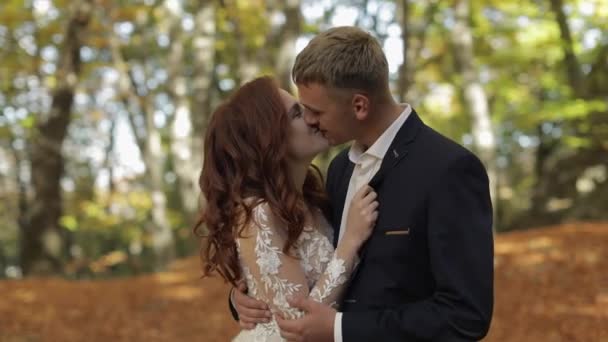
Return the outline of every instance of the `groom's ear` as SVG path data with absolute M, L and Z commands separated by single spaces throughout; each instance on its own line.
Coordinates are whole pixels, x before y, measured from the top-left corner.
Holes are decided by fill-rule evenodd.
M 369 108 L 370 102 L 369 97 L 365 94 L 359 93 L 355 93 L 352 98 L 352 107 L 355 113 L 356 118 L 361 121 L 365 120 L 367 117 L 369 112 Z

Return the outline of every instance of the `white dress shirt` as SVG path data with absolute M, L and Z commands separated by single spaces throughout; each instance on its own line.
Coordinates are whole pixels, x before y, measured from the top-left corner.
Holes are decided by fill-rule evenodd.
M 349 184 L 345 200 L 340 226 L 338 242 L 341 240 L 347 228 L 346 225 L 350 204 L 355 193 L 363 186 L 369 183 L 373 177 L 379 170 L 383 159 L 398 132 L 409 116 L 412 110 L 410 105 L 406 103 L 401 105 L 405 108 L 397 119 L 393 122 L 371 146 L 366 151 L 361 145 L 356 142 L 352 144 L 348 154 L 349 158 L 355 165 Z M 334 326 L 334 342 L 342 342 L 342 313 L 338 312 L 335 317 Z

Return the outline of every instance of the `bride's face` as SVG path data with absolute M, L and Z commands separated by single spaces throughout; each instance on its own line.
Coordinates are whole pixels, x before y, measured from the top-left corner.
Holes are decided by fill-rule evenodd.
M 312 160 L 318 154 L 328 149 L 329 145 L 328 142 L 319 131 L 308 126 L 304 120 L 302 106 L 286 91 L 280 88 L 280 95 L 290 120 L 290 131 L 288 132 L 289 150 L 289 156 L 296 160 Z

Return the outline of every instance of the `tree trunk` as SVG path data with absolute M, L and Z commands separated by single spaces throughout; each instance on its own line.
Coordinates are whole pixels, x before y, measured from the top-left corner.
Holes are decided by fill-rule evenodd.
M 159 130 L 155 127 L 152 108 L 145 107 L 143 108 L 146 119 L 146 133 L 144 150 L 142 152 L 146 169 L 146 179 L 152 195 L 152 224 L 148 227 L 152 240 L 152 244 L 155 254 L 155 270 L 161 270 L 175 257 L 175 248 L 173 234 L 166 215 L 167 199 L 163 188 L 164 182 L 164 154 Z M 150 103 L 146 100 L 146 104 Z
M 144 177 L 147 187 L 151 193 L 152 204 L 151 215 L 151 223 L 146 228 L 151 238 L 155 259 L 155 269 L 160 270 L 170 262 L 175 256 L 175 245 L 172 231 L 167 218 L 166 211 L 167 202 L 164 190 L 164 171 L 165 161 L 162 146 L 161 135 L 154 123 L 152 103 L 147 96 L 137 94 L 135 81 L 130 73 L 129 68 L 121 52 L 119 40 L 113 32 L 109 39 L 114 65 L 120 76 L 119 81 L 119 92 L 128 111 L 130 125 L 143 158 L 146 169 Z M 143 117 L 144 129 L 140 129 L 136 123 L 136 114 L 134 109 L 130 109 L 130 104 L 134 105 Z
M 417 32 L 412 32 L 412 28 L 416 26 L 412 23 L 411 10 L 411 5 L 409 0 L 400 0 L 399 4 L 400 14 L 399 19 L 402 32 L 401 36 L 403 43 L 403 62 L 399 68 L 398 75 L 397 92 L 400 101 L 405 102 L 415 101 L 421 97 L 413 86 L 415 82 L 414 71 L 425 69 L 425 64 L 431 62 L 433 59 L 426 60 L 423 64 L 421 61 L 421 55 L 426 43 L 428 28 L 434 22 L 434 18 L 439 8 L 439 1 L 428 1 L 426 5 L 423 24 L 419 26 Z
M 585 92 L 583 76 L 581 70 L 578 60 L 574 52 L 573 42 L 572 37 L 563 8 L 563 0 L 551 0 L 551 8 L 555 14 L 558 26 L 559 26 L 562 43 L 564 50 L 566 67 L 569 81 L 573 91 L 578 97 L 584 97 L 586 92 Z
M 12 218 L 8 223 L 9 226 L 13 225 L 18 233 L 27 226 L 25 218 L 26 218 L 28 201 L 27 185 L 22 177 L 25 157 L 23 155 L 23 151 L 15 147 L 16 138 L 11 129 L 8 129 L 8 149 L 6 152 L 3 147 L 0 147 L 0 157 L 6 160 L 9 164 L 7 174 L 0 173 L 0 200 L 4 201 L 5 206 L 3 213 L 7 214 L 14 213 L 14 221 Z M 0 266 L 0 272 L 4 272 L 9 265 L 14 264 L 7 255 L 5 251 L 1 251 L 0 255 L 3 259 Z M 20 276 L 18 273 L 8 276 Z M 12 196 L 16 193 L 16 199 Z
M 207 4 L 198 11 L 196 18 L 196 29 L 197 35 L 194 39 L 194 44 L 193 48 L 194 54 L 194 73 L 192 82 L 193 94 L 193 110 L 191 111 L 193 127 L 193 133 L 191 137 L 192 151 L 192 162 L 196 169 L 193 178 L 192 186 L 196 191 L 196 196 L 191 204 L 196 211 L 202 204 L 198 182 L 203 163 L 204 143 L 204 136 L 209 118 L 210 118 L 212 110 L 212 93 L 213 89 L 215 54 L 216 20 L 215 16 L 216 10 L 212 4 Z
M 114 113 L 107 113 L 109 117 L 110 124 L 109 133 L 109 140 L 105 150 L 104 166 L 108 171 L 108 191 L 111 197 L 113 195 L 116 188 L 114 181 L 114 173 L 115 161 L 114 152 L 116 140 L 116 118 Z
M 416 63 L 412 58 L 412 54 L 410 50 L 410 22 L 409 24 L 410 16 L 410 5 L 408 0 L 401 0 L 399 3 L 399 7 L 401 11 L 400 21 L 402 33 L 401 32 L 402 44 L 403 62 L 399 68 L 397 90 L 401 102 L 405 102 L 408 91 L 412 84 L 413 78 L 413 72 L 412 63 Z
M 451 35 L 456 70 L 460 73 L 462 78 L 461 93 L 466 111 L 470 114 L 472 123 L 472 131 L 475 147 L 480 158 L 485 165 L 489 176 L 491 197 L 495 207 L 497 205 L 496 192 L 497 169 L 495 160 L 496 156 L 496 139 L 490 116 L 487 97 L 474 64 L 473 35 L 469 24 L 470 20 L 470 5 L 469 0 L 457 0 L 455 6 L 455 23 Z
M 607 135 L 603 129 L 606 123 L 604 118 L 608 117 L 606 111 L 587 113 L 584 118 L 561 120 L 552 123 L 570 135 L 589 140 L 589 145 L 574 148 L 564 143 L 563 139 L 553 138 L 540 129 L 545 122 L 540 122 L 538 134 L 540 142 L 536 152 L 536 166 L 535 170 L 536 182 L 532 190 L 532 207 L 518 220 L 520 225 L 545 225 L 567 220 L 606 220 L 606 210 L 603 199 L 607 198 L 607 182 L 595 182 L 591 193 L 581 192 L 577 187 L 578 181 L 585 178 L 584 174 L 607 163 L 602 159 L 606 154 L 607 148 L 603 145 Z M 574 50 L 574 42 L 562 0 L 550 0 L 550 7 L 560 32 L 560 40 L 564 55 L 563 64 L 565 79 L 572 91 L 573 99 L 600 100 L 604 99 L 605 87 L 602 83 L 606 80 L 607 68 L 608 45 L 598 46 L 594 61 L 590 61 L 591 70 L 585 74 Z M 542 93 L 539 99 L 542 103 L 545 99 Z
M 62 154 L 62 147 L 70 121 L 74 94 L 80 71 L 80 49 L 83 44 L 81 35 L 89 24 L 92 8 L 92 1 L 83 1 L 73 3 L 73 12 L 67 24 L 63 48 L 56 76 L 59 85 L 52 91 L 52 102 L 50 112 L 45 117 L 40 119 L 33 134 L 30 149 L 32 184 L 34 191 L 33 199 L 28 207 L 27 224 L 22 227 L 20 241 L 20 259 L 22 270 L 25 275 L 57 273 L 61 271 L 61 255 L 65 244 L 59 222 L 62 212 L 62 197 L 60 182 L 64 169 L 64 160 Z
M 237 75 L 237 87 L 255 78 L 260 72 L 260 68 L 259 61 L 256 55 L 256 52 L 247 47 L 246 37 L 246 33 L 243 32 L 240 24 L 239 15 L 236 11 L 238 11 L 239 7 L 238 3 L 235 3 L 235 9 L 231 9 L 227 8 L 228 14 L 228 19 L 233 26 L 234 37 L 235 41 L 235 46 L 237 53 L 237 66 L 238 70 Z M 220 2 L 223 7 L 227 7 L 224 2 Z M 257 55 L 262 55 L 263 53 L 257 50 Z
M 171 131 L 171 152 L 177 178 L 179 193 L 188 224 L 194 223 L 199 201 L 198 178 L 202 165 L 203 139 L 203 131 L 210 111 L 209 96 L 213 67 L 215 27 L 214 8 L 212 4 L 207 3 L 198 10 L 195 16 L 196 22 L 195 37 L 193 37 L 194 71 L 192 84 L 193 96 L 189 97 L 187 93 L 188 84 L 182 69 L 184 53 L 183 49 L 185 45 L 187 36 L 180 29 L 181 18 L 177 18 L 174 27 L 171 50 L 169 58 L 170 68 L 169 74 L 170 92 L 176 105 Z
M 299 0 L 287 0 L 284 4 L 285 23 L 283 25 L 281 34 L 278 36 L 280 37 L 277 63 L 276 63 L 278 79 L 281 87 L 289 91 L 295 91 L 291 75 L 291 71 L 295 60 L 296 42 L 301 33 L 302 19 Z

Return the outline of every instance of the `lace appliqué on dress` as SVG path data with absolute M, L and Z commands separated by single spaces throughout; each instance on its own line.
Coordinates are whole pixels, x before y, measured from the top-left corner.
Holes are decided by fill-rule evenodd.
M 249 233 L 243 238 L 237 239 L 237 248 L 242 268 L 249 290 L 249 295 L 269 304 L 273 313 L 281 313 L 284 317 L 292 319 L 302 317 L 304 313 L 286 303 L 288 297 L 307 296 L 316 301 L 337 307 L 336 302 L 352 271 L 354 261 L 344 259 L 335 254 L 331 240 L 332 232 L 328 222 L 321 217 L 318 221 L 319 227 L 306 227 L 296 242 L 294 254 L 297 258 L 287 255 L 282 251 L 285 241 L 283 227 L 277 225 L 266 203 L 262 203 L 253 208 L 251 224 L 244 230 Z M 250 331 L 243 331 L 239 336 L 242 340 L 253 341 L 282 341 L 276 320 L 273 318 L 270 323 L 256 325 L 256 328 Z

